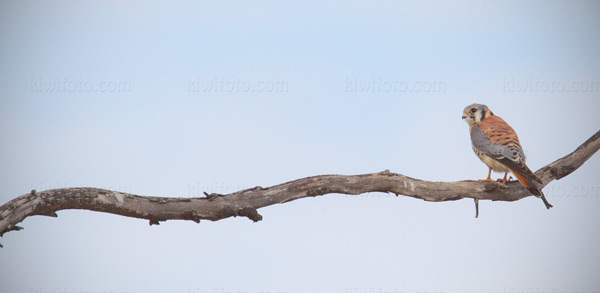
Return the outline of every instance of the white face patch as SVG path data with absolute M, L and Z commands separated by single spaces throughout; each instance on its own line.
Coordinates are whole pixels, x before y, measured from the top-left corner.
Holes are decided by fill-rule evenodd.
M 475 122 L 481 122 L 483 115 L 483 110 L 481 109 L 477 109 L 477 111 L 475 113 Z
M 475 120 L 477 116 L 473 117 L 473 113 L 470 113 L 470 110 L 469 110 L 464 113 L 463 112 L 465 122 L 466 122 L 470 125 L 472 125 L 477 122 Z

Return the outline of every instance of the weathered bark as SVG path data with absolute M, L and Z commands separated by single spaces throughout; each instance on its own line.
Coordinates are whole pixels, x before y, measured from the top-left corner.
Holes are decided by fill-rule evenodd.
M 447 201 L 468 198 L 479 200 L 506 201 L 515 201 L 532 195 L 517 181 L 507 183 L 467 181 L 451 182 L 433 182 L 420 180 L 387 171 L 361 175 L 323 175 L 304 178 L 266 188 L 257 187 L 224 195 L 218 194 L 206 194 L 206 198 L 176 198 L 141 196 L 114 191 L 94 188 L 63 188 L 25 194 L 10 201 L 0 207 L 0 237 L 6 232 L 23 229 L 16 225 L 27 217 L 35 215 L 57 216 L 56 211 L 67 209 L 84 209 L 149 220 L 150 225 L 173 219 L 199 221 L 203 219 L 214 221 L 234 216 L 244 216 L 256 222 L 263 219 L 256 209 L 274 204 L 287 202 L 306 197 L 313 197 L 333 193 L 356 195 L 369 192 L 384 192 L 408 196 L 429 201 Z M 600 130 L 571 153 L 540 169 L 536 173 L 545 186 L 553 180 L 558 180 L 570 174 L 578 168 L 600 148 Z

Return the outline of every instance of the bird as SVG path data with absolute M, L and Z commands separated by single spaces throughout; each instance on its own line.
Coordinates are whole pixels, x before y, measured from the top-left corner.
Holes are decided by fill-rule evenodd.
M 492 170 L 496 172 L 505 172 L 504 179 L 497 179 L 504 183 L 508 182 L 512 177 L 507 179 L 508 172 L 511 172 L 522 185 L 533 195 L 542 199 L 547 209 L 553 207 L 546 199 L 540 187 L 542 182 L 529 168 L 526 164 L 526 159 L 517 134 L 513 128 L 501 118 L 493 113 L 486 105 L 475 103 L 464 108 L 462 117 L 469 125 L 470 136 L 473 150 L 480 160 L 488 166 L 489 170 L 487 178 L 479 180 L 481 182 L 493 182 L 491 175 Z

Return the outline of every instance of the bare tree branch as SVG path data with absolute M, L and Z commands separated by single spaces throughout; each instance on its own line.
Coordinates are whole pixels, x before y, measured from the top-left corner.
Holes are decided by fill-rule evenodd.
M 225 195 L 205 193 L 206 198 L 176 198 L 141 196 L 114 191 L 94 188 L 63 188 L 25 194 L 10 201 L 0 207 L 0 237 L 6 232 L 23 229 L 16 225 L 27 217 L 37 215 L 56 217 L 59 210 L 70 209 L 84 209 L 149 220 L 150 225 L 157 224 L 161 221 L 178 219 L 198 222 L 202 219 L 214 221 L 230 217 L 243 216 L 256 222 L 263 219 L 256 209 L 275 204 L 287 202 L 306 197 L 313 197 L 333 193 L 354 195 L 372 192 L 383 192 L 408 196 L 429 201 L 447 201 L 468 198 L 479 200 L 506 201 L 515 201 L 532 195 L 516 181 L 507 183 L 467 181 L 451 182 L 433 182 L 420 180 L 387 171 L 377 173 L 358 175 L 323 175 L 304 178 L 266 188 L 257 187 L 236 192 Z M 578 168 L 600 148 L 600 130 L 573 152 L 540 169 L 536 173 L 545 186 L 553 180 L 558 180 L 568 175 Z

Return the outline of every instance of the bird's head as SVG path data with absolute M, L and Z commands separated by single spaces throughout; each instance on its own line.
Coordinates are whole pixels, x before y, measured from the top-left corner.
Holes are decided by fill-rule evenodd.
M 464 108 L 462 118 L 464 120 L 470 125 L 473 125 L 480 122 L 486 118 L 495 114 L 485 105 L 474 103 Z

